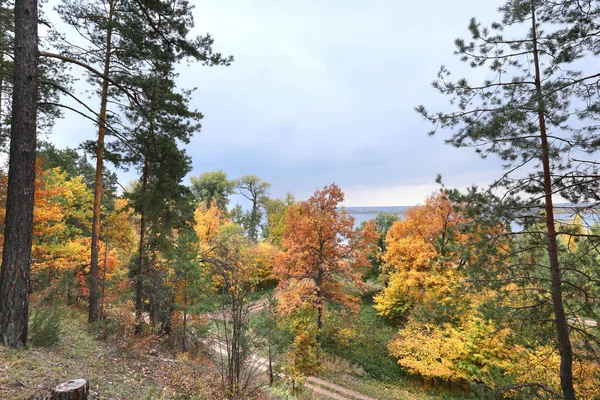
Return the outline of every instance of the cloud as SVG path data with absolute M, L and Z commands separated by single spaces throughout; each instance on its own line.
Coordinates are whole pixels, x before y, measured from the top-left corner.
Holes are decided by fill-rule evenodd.
M 195 4 L 196 34 L 208 32 L 215 38 L 214 50 L 236 56 L 231 67 L 206 67 L 196 64 L 180 65 L 178 83 L 183 88 L 197 87 L 191 105 L 205 114 L 202 129 L 185 148 L 193 161 L 193 175 L 212 170 L 225 170 L 231 179 L 246 174 L 255 174 L 271 184 L 273 196 L 281 196 L 290 191 L 303 199 L 319 187 L 335 182 L 347 191 L 349 205 L 413 204 L 435 189 L 434 178 L 439 172 L 449 179 L 465 176 L 475 169 L 487 175 L 499 169 L 499 162 L 491 160 L 483 162 L 469 149 L 455 149 L 442 143 L 449 132 L 430 138 L 426 134 L 432 127 L 413 111 L 415 105 L 424 104 L 435 110 L 447 108 L 447 100 L 429 86 L 442 63 L 477 81 L 472 69 L 462 65 L 452 54 L 454 37 L 468 36 L 467 25 L 471 16 L 476 14 L 489 23 L 501 1 L 419 2 L 336 0 L 327 1 L 307 0 L 298 1 L 234 0 L 223 2 L 197 0 Z M 82 138 L 95 138 L 96 128 L 90 123 L 70 115 L 58 122 L 52 139 L 60 146 L 77 146 Z M 136 174 L 131 173 L 119 175 L 125 182 Z M 98 104 L 93 96 L 87 103 Z

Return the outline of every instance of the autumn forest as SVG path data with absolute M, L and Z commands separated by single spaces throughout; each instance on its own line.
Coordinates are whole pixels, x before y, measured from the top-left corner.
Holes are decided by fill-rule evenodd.
M 194 174 L 188 144 L 199 133 L 204 115 L 192 106 L 193 96 L 202 96 L 202 88 L 185 87 L 178 78 L 181 65 L 193 66 L 199 75 L 208 68 L 227 70 L 236 56 L 218 53 L 218 37 L 194 34 L 194 11 L 203 7 L 184 0 L 56 0 L 5 0 L 0 5 L 0 271 L 0 399 L 600 399 L 600 227 L 597 216 L 600 201 L 599 168 L 600 0 L 509 0 L 497 10 L 493 24 L 466 17 L 465 38 L 446 43 L 456 61 L 466 68 L 457 76 L 443 65 L 433 83 L 438 99 L 430 104 L 414 105 L 414 112 L 431 128 L 429 141 L 446 141 L 448 153 L 463 147 L 501 163 L 502 173 L 489 177 L 488 184 L 454 188 L 439 174 L 434 191 L 402 214 L 381 212 L 359 225 L 345 207 L 344 188 L 331 181 L 304 198 L 293 194 L 294 184 L 280 189 L 251 172 L 228 177 L 226 167 Z M 93 123 L 93 138 L 62 148 L 55 143 L 56 123 L 74 114 Z M 124 182 L 124 170 L 137 178 Z

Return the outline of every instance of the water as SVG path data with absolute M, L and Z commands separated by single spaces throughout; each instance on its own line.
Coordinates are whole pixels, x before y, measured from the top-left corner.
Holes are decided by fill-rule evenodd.
M 355 227 L 359 227 L 363 221 L 365 222 L 375 218 L 380 212 L 392 213 L 397 215 L 402 219 L 402 214 L 413 206 L 397 206 L 375 207 L 370 207 L 346 207 L 345 208 L 351 216 L 355 218 Z M 575 214 L 564 205 L 559 205 L 556 210 L 555 217 L 556 221 L 568 224 L 572 223 Z M 600 214 L 595 210 L 592 212 L 589 211 L 581 214 L 583 226 L 589 227 L 600 222 Z M 523 227 L 516 223 L 513 223 L 512 227 L 513 231 L 522 231 Z
M 374 207 L 370 207 L 345 207 L 345 209 L 351 216 L 355 218 L 355 227 L 359 227 L 362 222 L 365 222 L 375 218 L 380 212 L 390 213 L 395 214 L 402 218 L 402 214 L 412 206 L 396 206 Z

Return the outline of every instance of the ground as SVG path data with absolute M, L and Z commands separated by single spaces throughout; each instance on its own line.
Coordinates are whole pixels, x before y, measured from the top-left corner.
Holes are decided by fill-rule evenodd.
M 216 399 L 223 397 L 218 392 L 219 375 L 217 370 L 207 357 L 197 357 L 192 360 L 185 354 L 176 357 L 169 353 L 159 339 L 151 336 L 143 339 L 101 341 L 95 338 L 96 334 L 90 333 L 85 320 L 85 315 L 80 311 L 72 309 L 64 314 L 61 336 L 61 341 L 51 348 L 33 347 L 21 350 L 12 349 L 0 346 L 0 399 L 44 399 L 49 398 L 51 391 L 58 383 L 77 378 L 89 379 L 92 399 Z
M 99 340 L 100 330 L 88 326 L 85 312 L 75 308 L 64 308 L 61 313 L 60 342 L 48 348 L 31 346 L 27 349 L 17 350 L 0 346 L 0 399 L 49 399 L 52 389 L 58 384 L 72 379 L 83 378 L 89 380 L 92 400 L 109 399 L 186 399 L 218 400 L 224 398 L 219 388 L 220 376 L 218 369 L 212 362 L 210 348 L 196 348 L 194 353 L 175 353 L 170 350 L 174 345 L 153 335 L 138 337 L 125 333 L 127 324 L 117 325 L 118 334 L 113 331 L 106 340 Z M 459 391 L 450 394 L 446 388 L 436 390 L 404 377 L 396 377 L 385 382 L 375 379 L 355 364 L 338 356 L 325 355 L 325 369 L 319 376 L 306 378 L 304 384 L 305 390 L 297 396 L 297 400 L 408 400 L 457 399 L 469 397 Z M 278 387 L 266 388 L 255 395 L 254 400 L 294 399 L 281 381 Z

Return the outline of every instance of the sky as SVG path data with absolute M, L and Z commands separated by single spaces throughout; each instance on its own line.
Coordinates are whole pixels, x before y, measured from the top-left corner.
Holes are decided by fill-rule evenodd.
M 454 54 L 454 39 L 468 36 L 467 25 L 473 15 L 486 24 L 498 18 L 497 8 L 502 2 L 495 0 L 424 1 L 304 0 L 287 1 L 259 0 L 191 0 L 195 7 L 195 34 L 210 33 L 215 40 L 214 50 L 236 58 L 230 67 L 208 67 L 195 64 L 179 66 L 178 85 L 183 88 L 196 88 L 190 105 L 204 114 L 202 129 L 186 148 L 193 161 L 192 177 L 206 171 L 223 170 L 231 180 L 246 174 L 253 174 L 270 183 L 272 197 L 282 197 L 289 191 L 299 200 L 305 199 L 316 189 L 335 182 L 346 194 L 345 206 L 385 206 L 418 204 L 439 187 L 435 182 L 436 174 L 442 174 L 445 186 L 463 188 L 473 184 L 486 185 L 501 173 L 500 162 L 492 159 L 483 161 L 469 149 L 456 149 L 443 143 L 451 132 L 442 132 L 430 138 L 427 133 L 433 128 L 414 111 L 415 106 L 422 104 L 432 110 L 448 109 L 448 100 L 430 86 L 442 64 L 448 67 L 457 75 L 476 79 L 479 72 L 461 64 Z M 77 147 L 82 140 L 95 138 L 95 126 L 75 115 L 67 115 L 57 123 L 50 139 L 59 147 Z M 134 171 L 118 173 L 123 184 L 137 177 Z

